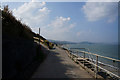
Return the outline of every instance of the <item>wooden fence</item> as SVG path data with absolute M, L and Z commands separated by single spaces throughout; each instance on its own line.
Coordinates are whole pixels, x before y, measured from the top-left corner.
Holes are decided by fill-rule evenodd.
M 119 67 L 120 60 L 111 58 L 109 57 L 102 56 L 97 54 L 91 53 L 89 49 L 83 48 L 71 48 L 68 50 L 70 58 L 72 56 L 73 59 L 79 63 L 81 59 L 82 61 L 84 62 L 82 62 L 85 67 L 85 63 L 89 63 L 89 64 L 94 66 L 94 70 L 92 66 L 92 68 L 94 72 L 94 77 L 97 78 L 98 78 L 98 73 L 101 71 L 103 71 L 111 76 L 116 78 L 119 79 L 120 79 L 120 74 L 119 76 L 120 72 L 120 70 L 118 67 L 117 71 L 118 69 L 118 74 L 116 74 L 113 72 L 107 69 L 102 66 L 98 65 L 100 64 L 99 61 L 100 63 L 99 58 L 103 58 L 111 61 L 119 63 L 118 64 Z M 96 56 L 94 58 L 96 59 L 93 60 L 89 59 L 91 58 L 86 57 L 87 53 L 89 55 Z M 84 49 L 88 51 L 80 51 L 80 49 Z M 77 55 L 79 54 L 83 54 L 83 56 Z M 113 68 L 112 66 L 111 70 Z M 110 67 L 109 65 L 108 67 Z

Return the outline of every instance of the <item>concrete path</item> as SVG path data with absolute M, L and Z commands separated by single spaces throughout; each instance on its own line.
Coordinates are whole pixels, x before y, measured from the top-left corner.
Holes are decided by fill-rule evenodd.
M 48 55 L 44 62 L 41 64 L 33 75 L 32 78 L 92 78 L 92 76 L 91 76 L 83 69 L 78 65 L 71 60 L 68 56 L 65 50 L 59 49 L 61 48 L 56 47 L 55 49 L 49 51 Z

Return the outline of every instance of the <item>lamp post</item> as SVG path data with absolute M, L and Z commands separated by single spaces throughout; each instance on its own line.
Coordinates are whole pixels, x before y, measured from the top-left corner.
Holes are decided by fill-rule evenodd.
M 40 27 L 39 29 L 39 45 L 40 43 Z

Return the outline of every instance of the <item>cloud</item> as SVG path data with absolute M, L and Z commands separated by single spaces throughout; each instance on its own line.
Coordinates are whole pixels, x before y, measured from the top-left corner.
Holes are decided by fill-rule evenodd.
M 96 34 L 95 35 L 95 31 L 94 33 L 91 29 L 88 29 L 84 31 L 83 30 L 76 32 L 76 40 L 79 41 L 84 41 L 88 40 L 89 41 L 93 41 L 94 38 Z
M 81 34 L 81 32 L 77 32 L 76 36 L 77 34 L 78 38 Z
M 31 1 L 38 2 L 44 1 L 49 2 L 89 2 L 87 1 L 92 2 L 112 2 L 110 1 L 114 2 L 118 2 L 120 0 L 33 0 Z M 1 0 L 1 2 L 28 2 L 32 0 L 30 0 Z
M 61 16 L 60 17 L 56 17 L 55 20 L 52 21 L 52 22 L 42 29 L 42 34 L 44 35 L 49 39 L 53 39 L 57 40 L 55 39 L 60 40 L 65 40 L 72 35 L 69 34 L 71 34 L 71 30 L 75 27 L 76 24 L 74 23 L 70 23 L 71 18 L 69 17 L 66 18 Z
M 88 20 L 89 21 L 97 21 L 104 18 L 105 19 L 106 18 L 108 22 L 112 22 L 116 19 L 117 15 L 117 9 L 118 11 L 117 5 L 118 7 L 117 3 L 109 2 L 105 3 L 107 2 L 86 2 L 86 4 L 82 7 L 83 13 L 84 11 L 85 16 Z M 107 0 L 109 1 L 111 0 Z
M 50 12 L 50 10 L 46 7 L 46 3 L 44 2 L 34 2 L 37 0 L 32 0 L 31 2 L 27 3 L 25 3 L 16 9 L 13 10 L 13 14 L 18 18 L 16 19 L 22 19 L 22 22 L 26 24 L 32 28 L 36 27 L 40 27 L 42 24 L 43 26 L 43 24 L 47 19 Z
M 88 0 L 85 2 L 119 2 L 119 0 Z
M 70 17 L 66 18 L 65 18 L 61 16 L 60 17 L 56 17 L 56 19 L 51 22 L 52 23 L 48 25 L 51 26 L 53 26 L 55 28 L 66 28 L 64 27 L 68 26 L 68 21 L 70 21 Z
M 75 23 L 71 23 L 71 18 L 69 17 L 64 17 L 62 16 L 56 17 L 56 15 L 54 20 L 50 20 L 49 22 L 49 15 L 51 11 L 46 7 L 46 3 L 44 2 L 35 2 L 38 0 L 32 0 L 31 2 L 27 3 L 25 3 L 16 9 L 13 10 L 13 14 L 18 18 L 16 19 L 22 19 L 22 22 L 28 25 L 33 31 L 38 33 L 39 26 L 41 29 L 41 36 L 42 34 L 45 38 L 50 39 L 62 40 L 66 40 L 71 38 L 70 35 L 71 37 L 70 33 L 71 35 L 72 30 L 75 26 L 76 25 Z

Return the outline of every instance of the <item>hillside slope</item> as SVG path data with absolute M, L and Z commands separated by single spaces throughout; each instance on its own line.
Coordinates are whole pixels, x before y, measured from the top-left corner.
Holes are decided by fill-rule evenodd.
M 5 6 L 3 10 L 1 10 L 2 12 L 2 16 L 0 16 L 0 17 L 2 20 L 2 63 L 3 61 L 2 65 L 3 69 L 2 70 L 2 79 L 4 80 L 13 79 L 15 78 L 16 80 L 20 79 L 23 80 L 26 76 L 24 75 L 24 71 L 30 66 L 31 66 L 32 63 L 39 60 L 40 61 L 42 61 L 43 60 L 45 55 L 43 53 L 40 48 L 38 44 L 34 42 L 34 38 L 32 37 L 39 37 L 43 40 L 47 40 L 44 37 L 40 36 L 37 34 L 33 32 L 32 31 L 28 26 L 22 23 L 21 22 L 21 21 L 16 19 L 12 14 L 13 13 L 9 10 L 8 6 Z M 22 73 L 22 77 L 21 75 Z

